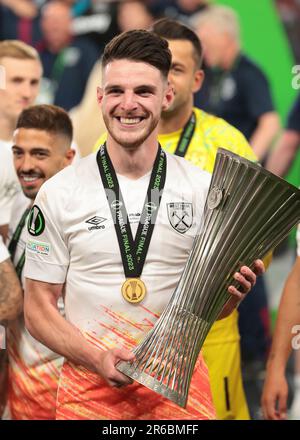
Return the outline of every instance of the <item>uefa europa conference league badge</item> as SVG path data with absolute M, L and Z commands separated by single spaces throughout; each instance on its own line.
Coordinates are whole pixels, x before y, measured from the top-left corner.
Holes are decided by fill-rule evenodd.
M 41 210 L 37 205 L 33 205 L 33 206 L 30 211 L 28 221 L 28 231 L 32 236 L 36 236 L 41 235 L 45 228 L 45 219 L 43 214 Z

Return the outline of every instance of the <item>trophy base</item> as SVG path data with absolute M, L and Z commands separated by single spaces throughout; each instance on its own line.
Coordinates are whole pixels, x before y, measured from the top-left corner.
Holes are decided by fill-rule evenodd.
M 175 403 L 181 407 L 185 408 L 187 401 L 187 397 L 179 394 L 178 391 L 172 390 L 163 384 L 158 380 L 154 378 L 143 372 L 139 371 L 133 366 L 128 362 L 120 361 L 117 366 L 117 370 L 136 381 L 150 389 L 155 392 L 165 397 Z

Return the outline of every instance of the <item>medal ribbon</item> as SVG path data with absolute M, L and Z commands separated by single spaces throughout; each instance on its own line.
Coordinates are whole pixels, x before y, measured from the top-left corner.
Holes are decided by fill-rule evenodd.
M 196 124 L 196 116 L 194 111 L 185 125 L 182 132 L 179 140 L 174 154 L 181 157 L 185 157 L 185 156 L 194 133 Z
M 31 207 L 28 207 L 23 214 L 19 223 L 13 235 L 8 247 L 11 256 L 11 260 L 13 261 L 16 253 L 17 246 L 28 215 L 30 211 Z M 25 262 L 25 250 L 24 250 L 16 266 L 15 267 L 19 279 L 21 279 L 21 276 L 22 272 Z
M 114 223 L 120 249 L 125 276 L 127 278 L 139 278 L 142 272 L 156 221 L 166 177 L 166 154 L 159 145 L 153 168 L 136 235 L 135 240 L 133 238 L 127 212 L 116 174 L 104 143 L 97 154 L 97 162 L 101 178 L 110 208 Z

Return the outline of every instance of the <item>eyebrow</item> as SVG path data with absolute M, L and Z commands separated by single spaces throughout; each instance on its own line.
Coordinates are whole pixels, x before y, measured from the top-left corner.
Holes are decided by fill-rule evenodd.
M 133 90 L 136 92 L 144 91 L 148 91 L 154 93 L 157 89 L 157 87 L 153 85 L 141 85 L 137 87 Z
M 185 67 L 185 64 L 178 61 L 175 61 L 171 63 L 171 68 L 178 66 L 181 67 Z
M 158 88 L 154 85 L 147 84 L 143 84 L 134 88 L 134 91 L 146 90 L 151 92 L 155 92 L 157 89 Z M 116 85 L 112 84 L 105 87 L 104 90 L 105 92 L 109 92 L 115 90 L 123 90 L 124 88 L 123 86 L 115 84 Z
M 33 147 L 30 151 L 32 153 L 36 153 L 41 152 L 46 153 L 50 153 L 50 149 L 43 147 L 35 146 L 37 147 Z M 23 151 L 23 148 L 16 145 L 13 145 L 12 148 L 12 150 L 19 150 Z

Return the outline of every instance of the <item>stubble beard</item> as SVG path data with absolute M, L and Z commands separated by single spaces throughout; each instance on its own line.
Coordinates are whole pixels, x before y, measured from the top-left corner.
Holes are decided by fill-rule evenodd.
M 146 129 L 145 133 L 139 137 L 138 137 L 133 141 L 127 141 L 122 138 L 117 136 L 110 127 L 109 118 L 103 115 L 103 119 L 107 130 L 112 139 L 118 144 L 128 151 L 134 151 L 136 150 L 142 145 L 155 129 L 157 127 L 159 120 L 159 118 L 155 119 L 153 119 L 148 129 Z

